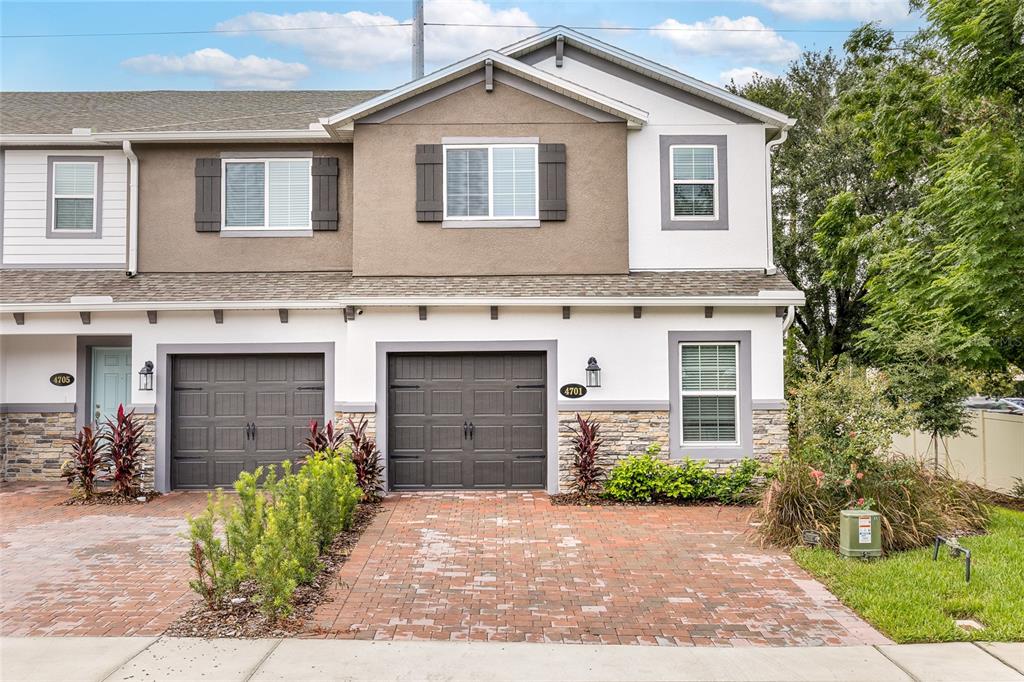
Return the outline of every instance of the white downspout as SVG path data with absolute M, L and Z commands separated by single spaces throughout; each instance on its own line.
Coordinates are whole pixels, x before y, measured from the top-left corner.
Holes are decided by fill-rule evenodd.
M 128 250 L 128 259 L 126 276 L 133 277 L 138 273 L 138 213 L 139 193 L 138 184 L 139 178 L 138 159 L 133 150 L 130 141 L 125 138 L 122 145 L 123 150 L 129 161 L 129 199 L 128 232 L 129 237 Z
M 782 328 L 783 336 L 785 336 L 789 329 L 792 325 L 795 319 L 795 305 L 791 305 L 787 307 L 787 312 L 783 324 Z
M 772 275 L 776 274 L 777 269 L 774 263 L 772 186 L 771 165 L 771 152 L 773 148 L 783 143 L 788 138 L 788 129 L 783 128 L 780 132 L 779 136 L 770 140 L 766 143 L 765 166 L 766 190 L 767 244 L 766 274 Z M 792 314 L 792 307 L 790 313 Z

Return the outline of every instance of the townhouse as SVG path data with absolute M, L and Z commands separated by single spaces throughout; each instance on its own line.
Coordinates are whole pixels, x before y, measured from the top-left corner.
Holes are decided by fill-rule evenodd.
M 4 93 L 0 101 L 0 265 L 0 415 L 7 480 L 54 479 L 75 430 L 128 404 L 145 422 L 151 451 L 146 476 L 158 490 L 228 486 L 240 471 L 295 455 L 311 421 L 368 418 L 385 455 L 388 490 L 467 488 L 563 490 L 571 461 L 570 425 L 577 411 L 601 421 L 608 457 L 625 457 L 659 441 L 665 457 L 703 458 L 715 465 L 784 451 L 783 338 L 803 295 L 772 265 L 769 155 L 795 121 L 780 113 L 561 26 L 504 48 L 486 51 L 389 91 Z

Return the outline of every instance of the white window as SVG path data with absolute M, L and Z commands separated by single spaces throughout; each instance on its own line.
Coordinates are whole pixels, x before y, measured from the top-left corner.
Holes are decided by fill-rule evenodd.
M 259 159 L 227 160 L 223 161 L 223 229 L 228 230 L 236 229 L 255 230 L 311 230 L 311 158 L 300 159 Z
M 94 162 L 62 162 L 53 162 L 53 185 L 52 200 L 53 230 L 70 232 L 95 231 L 97 222 L 96 207 L 98 164 Z
M 686 444 L 737 444 L 738 387 L 737 371 L 738 343 L 680 343 L 681 428 L 682 442 Z
M 670 147 L 671 159 L 670 169 L 672 192 L 672 220 L 696 220 L 717 219 L 718 207 L 717 147 L 712 145 L 674 145 Z
M 538 219 L 538 177 L 537 144 L 494 144 L 490 145 L 446 145 L 444 149 L 444 220 L 513 219 Z

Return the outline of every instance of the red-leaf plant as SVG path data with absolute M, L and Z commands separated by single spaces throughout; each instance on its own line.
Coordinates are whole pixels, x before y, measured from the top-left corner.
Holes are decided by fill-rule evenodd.
M 82 495 L 87 498 L 91 498 L 95 491 L 95 483 L 98 471 L 104 463 L 103 443 L 91 426 L 84 426 L 77 435 L 71 446 L 72 450 L 71 460 L 65 462 L 61 472 L 62 476 L 67 480 L 69 486 L 76 486 Z
M 309 433 L 303 442 L 304 445 L 310 453 L 325 452 L 335 452 L 339 450 L 344 440 L 344 433 L 340 431 L 336 431 L 334 426 L 333 421 L 328 421 L 323 429 L 319 429 L 319 423 L 315 420 L 311 420 L 309 424 Z
M 108 447 L 112 473 L 113 493 L 125 497 L 131 497 L 141 493 L 143 426 L 136 418 L 135 411 L 126 412 L 123 405 L 120 404 L 115 418 L 108 418 L 105 424 L 105 430 L 100 437 Z
M 571 490 L 581 496 L 588 497 L 597 492 L 605 475 L 604 468 L 599 461 L 599 450 L 603 442 L 599 436 L 600 424 L 592 419 L 584 419 L 578 412 L 576 416 L 577 428 L 569 427 L 573 434 L 572 438 L 574 453 L 570 486 Z
M 351 430 L 349 437 L 352 450 L 352 460 L 356 470 L 357 484 L 363 492 L 363 500 L 376 500 L 383 488 L 383 468 L 379 451 L 373 438 L 367 436 L 366 431 L 368 424 L 366 417 L 362 417 L 357 425 L 350 417 L 348 423 Z

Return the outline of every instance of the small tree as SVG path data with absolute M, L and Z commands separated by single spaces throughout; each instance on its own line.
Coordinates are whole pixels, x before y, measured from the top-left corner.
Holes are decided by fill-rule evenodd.
M 572 471 L 573 475 L 570 485 L 571 490 L 581 496 L 586 497 L 593 495 L 599 488 L 605 476 L 605 471 L 599 460 L 599 450 L 603 442 L 599 436 L 600 424 L 592 418 L 584 419 L 578 412 L 575 416 L 577 428 L 569 427 L 573 434 L 572 438 L 574 454 Z
M 971 375 L 959 364 L 957 351 L 939 327 L 927 330 L 919 329 L 906 334 L 895 347 L 890 360 L 885 369 L 889 377 L 889 389 L 893 397 L 909 405 L 911 421 L 914 427 L 930 435 L 934 467 L 939 467 L 939 441 L 970 430 L 970 417 L 963 402 L 971 393 Z

